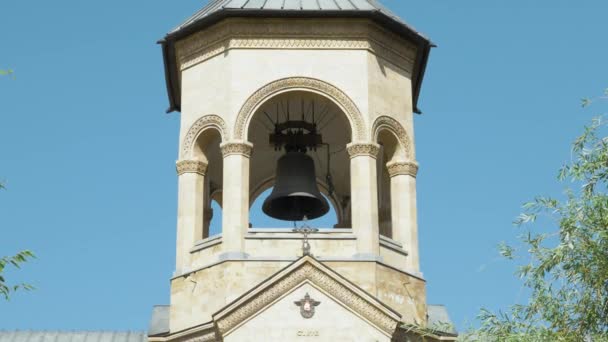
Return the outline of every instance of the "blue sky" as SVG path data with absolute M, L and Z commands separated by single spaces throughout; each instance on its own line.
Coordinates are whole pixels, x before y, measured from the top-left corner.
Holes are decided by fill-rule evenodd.
M 17 273 L 8 273 L 15 280 L 27 281 L 38 287 L 35 292 L 18 294 L 8 303 L 0 302 L 0 329 L 63 329 L 146 330 L 152 306 L 169 301 L 169 278 L 173 270 L 176 205 L 176 158 L 179 114 L 164 114 L 167 105 L 160 49 L 155 40 L 203 5 L 204 1 L 90 1 L 60 0 L 56 1 L 4 1 L 0 23 L 0 68 L 14 68 L 17 79 L 0 78 L 0 179 L 5 180 L 9 189 L 0 193 L 0 255 L 8 255 L 27 248 L 35 251 L 39 258 Z M 569 144 L 595 112 L 580 108 L 580 98 L 600 94 L 608 85 L 607 2 L 602 0 L 575 1 L 385 0 L 385 4 L 439 45 L 431 54 L 420 102 L 424 114 L 416 118 L 417 149 L 421 169 L 418 180 L 421 263 L 428 285 L 428 303 L 445 304 L 460 330 L 474 323 L 481 306 L 496 310 L 525 299 L 525 292 L 513 275 L 514 265 L 501 261 L 495 247 L 501 240 L 512 241 L 517 233 L 511 223 L 519 213 L 521 204 L 538 194 L 560 194 L 564 185 L 555 181 L 557 170 L 570 157 Z

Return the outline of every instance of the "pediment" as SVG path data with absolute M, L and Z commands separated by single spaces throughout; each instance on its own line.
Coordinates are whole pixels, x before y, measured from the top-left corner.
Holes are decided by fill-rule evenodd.
M 217 332 L 225 339 L 232 334 L 239 335 L 236 330 L 243 329 L 241 333 L 251 331 L 252 325 L 258 329 L 280 327 L 284 333 L 292 334 L 294 339 L 299 334 L 315 334 L 320 332 L 325 324 L 335 325 L 341 322 L 350 322 L 345 326 L 357 327 L 357 331 L 364 331 L 370 335 L 379 334 L 389 339 L 394 333 L 401 319 L 399 314 L 331 269 L 325 266 L 312 257 L 305 256 L 268 279 L 222 309 L 213 316 Z M 302 299 L 307 293 L 316 301 L 322 302 L 316 309 L 319 313 L 309 319 L 303 318 L 300 313 L 300 309 L 294 302 Z M 318 329 L 313 329 L 314 321 Z M 281 335 L 277 340 L 287 337 Z

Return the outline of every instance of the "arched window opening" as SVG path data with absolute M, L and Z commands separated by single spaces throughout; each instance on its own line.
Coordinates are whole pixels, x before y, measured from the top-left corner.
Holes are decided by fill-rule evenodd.
M 210 208 L 211 210 L 210 214 L 210 218 L 206 237 L 213 237 L 221 234 L 222 230 L 222 208 L 216 200 L 212 200 Z
M 256 228 L 293 228 L 293 222 L 277 220 L 266 215 L 262 210 L 263 202 L 270 194 L 275 182 L 278 160 L 293 148 L 293 136 L 306 136 L 304 140 L 297 140 L 296 149 L 312 159 L 318 189 L 328 201 L 330 208 L 329 212 L 316 220 L 309 220 L 308 225 L 319 228 L 329 228 L 333 227 L 350 228 L 350 159 L 345 147 L 352 141 L 350 123 L 343 111 L 331 100 L 313 92 L 301 91 L 291 91 L 277 95 L 265 102 L 256 112 L 249 123 L 248 138 L 254 147 L 250 163 L 250 224 Z M 284 143 L 277 144 L 276 136 L 286 139 Z M 297 145 L 302 141 L 306 141 L 305 145 Z M 301 146 L 306 146 L 302 151 Z
M 391 192 L 391 178 L 388 171 L 387 164 L 396 160 L 403 160 L 405 157 L 405 151 L 394 134 L 390 130 L 383 129 L 378 134 L 377 142 L 381 145 L 381 150 L 377 158 L 377 175 L 379 226 L 380 235 L 393 239 L 394 231 L 397 227 L 393 227 L 393 221 L 392 216 L 393 212 L 391 196 L 394 196 Z
M 194 146 L 193 154 L 195 159 L 200 160 L 206 163 L 207 167 L 204 178 L 203 193 L 203 200 L 201 204 L 203 216 L 202 232 L 196 232 L 197 236 L 197 240 L 202 240 L 221 233 L 221 224 L 222 220 L 221 207 L 221 197 L 223 174 L 223 158 L 220 150 L 220 146 L 222 139 L 220 132 L 213 128 L 202 131 L 198 137 Z

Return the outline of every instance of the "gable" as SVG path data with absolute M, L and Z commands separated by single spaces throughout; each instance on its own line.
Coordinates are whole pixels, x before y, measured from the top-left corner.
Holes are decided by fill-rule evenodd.
M 224 337 L 224 341 L 228 342 L 235 341 L 290 341 L 300 339 L 308 339 L 328 341 L 390 341 L 391 336 L 377 327 L 332 296 L 309 281 L 305 281 L 283 296 L 248 319 Z M 304 318 L 300 311 L 301 307 L 295 304 L 305 298 L 307 293 L 313 301 L 321 302 L 314 309 L 314 315 L 310 318 Z
M 302 294 L 297 290 L 307 284 L 309 290 L 320 296 L 325 296 L 329 308 L 335 308 L 340 317 L 359 317 L 350 322 L 356 322 L 364 330 L 370 331 L 369 336 L 376 334 L 370 332 L 374 329 L 383 336 L 392 336 L 401 318 L 400 315 L 369 294 L 348 281 L 337 273 L 309 256 L 305 256 L 276 274 L 227 306 L 213 316 L 219 335 L 227 337 L 259 316 L 263 324 L 251 324 L 245 331 L 251 331 L 257 329 L 261 334 L 275 332 L 271 329 L 283 329 L 283 321 L 288 318 L 286 314 L 282 316 L 274 309 L 263 315 L 266 310 L 277 305 L 291 313 L 295 310 L 299 313 L 299 308 L 293 302 L 302 298 L 292 299 Z M 292 334 L 297 327 L 294 322 L 285 333 Z M 337 310 L 338 305 L 344 310 Z M 263 317 L 276 317 L 274 319 Z

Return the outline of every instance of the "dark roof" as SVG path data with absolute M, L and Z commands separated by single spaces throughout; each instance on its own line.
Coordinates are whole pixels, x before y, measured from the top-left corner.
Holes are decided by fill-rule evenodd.
M 434 46 L 430 40 L 405 22 L 377 0 L 210 0 L 208 4 L 167 34 L 159 43 L 162 44 L 166 81 L 170 104 L 168 112 L 181 110 L 181 90 L 178 81 L 174 47 L 174 42 L 229 17 L 310 18 L 369 18 L 410 41 L 418 47 L 418 51 L 413 72 L 413 99 L 415 111 L 419 113 L 417 105 L 420 90 L 430 50 Z
M 70 332 L 60 331 L 0 331 L 0 342 L 147 342 L 148 338 L 146 333 L 142 332 L 123 332 L 101 331 L 74 331 Z

